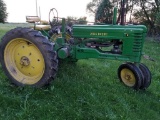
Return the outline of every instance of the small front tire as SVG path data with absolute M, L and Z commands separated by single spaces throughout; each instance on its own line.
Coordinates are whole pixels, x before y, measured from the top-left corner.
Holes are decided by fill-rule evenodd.
M 139 66 L 140 70 L 141 70 L 144 77 L 144 79 L 143 83 L 140 88 L 141 89 L 145 89 L 149 87 L 151 83 L 151 73 L 147 66 L 141 63 Z
M 127 86 L 137 90 L 138 89 L 139 89 L 142 83 L 143 78 L 142 73 L 139 68 L 139 67 L 136 66 L 136 65 L 128 63 L 127 63 L 120 65 L 120 67 L 118 69 L 118 76 L 121 82 L 122 82 Z

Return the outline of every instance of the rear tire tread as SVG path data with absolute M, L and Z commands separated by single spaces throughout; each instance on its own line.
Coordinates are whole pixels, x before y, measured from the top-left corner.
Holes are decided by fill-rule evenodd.
M 40 51 L 43 56 L 44 60 L 46 66 L 45 67 L 44 75 L 42 76 L 41 80 L 40 80 L 36 83 L 30 86 L 41 87 L 50 83 L 53 78 L 55 78 L 58 67 L 58 61 L 56 52 L 55 50 L 53 54 L 53 46 L 46 37 L 41 34 L 41 32 L 35 30 L 30 28 L 23 28 L 19 27 L 14 29 L 13 29 L 6 33 L 2 39 L 1 43 L 0 54 L 2 56 L 0 60 L 2 65 L 2 67 L 6 74 L 13 83 L 19 86 L 25 86 L 24 84 L 20 83 L 13 78 L 7 70 L 6 65 L 5 67 L 4 56 L 4 50 L 6 46 L 12 39 L 21 38 L 27 39 L 37 46 L 37 47 Z

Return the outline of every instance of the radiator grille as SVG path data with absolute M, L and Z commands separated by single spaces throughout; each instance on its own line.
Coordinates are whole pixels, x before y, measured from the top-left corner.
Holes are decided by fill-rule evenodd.
M 134 36 L 133 49 L 133 51 L 134 53 L 141 52 L 142 48 L 143 36 L 143 34 L 141 33 L 135 33 Z

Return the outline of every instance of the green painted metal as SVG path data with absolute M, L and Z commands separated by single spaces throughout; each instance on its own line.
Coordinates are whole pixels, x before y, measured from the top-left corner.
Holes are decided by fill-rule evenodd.
M 75 25 L 74 27 L 73 25 L 73 35 L 74 37 L 85 38 L 100 38 L 115 39 L 119 39 L 124 38 L 124 35 L 128 33 L 129 35 L 128 37 L 132 36 L 132 33 L 140 33 L 138 32 L 143 33 L 145 31 L 146 33 L 146 28 L 143 26 L 139 26 L 135 27 L 131 26 L 111 25 L 91 25 L 93 26 L 89 25 L 83 26 L 79 25 Z
M 55 41 L 54 50 L 58 52 L 58 57 L 61 59 L 72 61 L 77 61 L 78 59 L 99 58 L 127 61 L 138 63 L 140 63 L 142 52 L 144 41 L 145 36 L 147 32 L 147 28 L 143 25 L 116 25 L 117 8 L 115 8 L 114 11 L 113 24 L 109 25 L 104 24 L 102 25 L 73 25 L 72 34 L 72 45 L 66 38 L 66 22 L 64 18 L 62 18 L 62 37 L 57 38 Z
M 62 18 L 62 37 L 65 38 L 66 34 L 65 24 L 66 22 L 65 18 Z
M 77 39 L 82 38 L 86 38 L 74 47 L 76 52 L 73 53 L 74 58 L 76 59 L 95 58 L 105 58 L 109 59 L 120 60 L 136 62 L 140 62 L 141 58 L 142 51 L 144 40 L 145 35 L 147 30 L 145 26 L 127 26 L 107 25 L 103 25 L 83 26 L 75 25 L 77 26 L 73 26 L 73 37 Z M 121 47 L 122 54 L 115 54 L 108 52 L 105 53 L 100 50 L 93 48 L 89 48 L 84 45 L 92 41 L 102 43 L 104 43 L 108 41 L 113 41 L 111 40 L 119 41 L 119 40 L 123 43 Z
M 64 59 L 68 57 L 69 53 L 68 54 L 68 49 L 66 48 L 62 48 L 57 51 L 58 53 L 59 58 Z
M 116 25 L 117 19 L 117 13 L 118 11 L 116 7 L 114 9 L 113 21 L 113 25 Z
M 70 52 L 69 59 L 75 60 L 79 59 L 96 58 L 105 58 L 109 59 L 118 60 L 128 61 L 135 62 L 139 63 L 141 59 L 142 50 L 144 41 L 144 38 L 147 30 L 145 26 L 139 25 L 141 26 L 131 26 L 111 25 L 91 25 L 93 26 L 87 25 L 74 25 L 73 28 L 73 37 L 75 41 L 75 43 L 74 45 L 70 45 L 66 43 L 62 42 L 62 38 L 57 39 L 56 44 L 56 50 L 63 46 L 65 49 L 65 47 L 69 47 L 70 49 L 69 54 Z M 120 53 L 114 54 L 110 52 L 104 52 L 98 49 L 93 48 L 91 47 L 87 47 L 86 44 L 91 42 L 104 43 L 112 40 L 116 41 L 120 41 L 123 43 L 120 48 L 122 52 Z M 79 39 L 83 39 L 80 42 L 79 41 L 78 43 Z M 62 57 L 61 55 L 61 58 L 65 58 L 67 57 Z

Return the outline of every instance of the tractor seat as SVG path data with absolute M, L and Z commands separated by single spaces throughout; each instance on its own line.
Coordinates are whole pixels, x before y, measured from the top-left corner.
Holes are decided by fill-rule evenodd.
M 42 20 L 37 16 L 26 16 L 26 22 L 30 23 L 34 23 L 34 29 L 37 30 L 47 30 L 51 29 L 51 27 L 48 22 L 49 21 Z M 32 27 L 33 29 L 33 26 Z
M 47 30 L 51 29 L 51 26 L 49 25 L 35 25 L 34 29 L 37 30 Z

